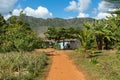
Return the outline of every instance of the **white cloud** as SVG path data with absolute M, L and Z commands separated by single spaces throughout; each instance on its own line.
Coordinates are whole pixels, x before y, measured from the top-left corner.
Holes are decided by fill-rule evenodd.
M 52 17 L 52 13 L 48 11 L 48 9 L 44 7 L 40 6 L 36 9 L 33 9 L 29 7 L 27 7 L 23 10 L 24 9 L 14 9 L 12 13 L 12 15 L 19 16 L 20 12 L 22 11 L 28 16 L 32 16 L 38 18 L 51 18 Z M 6 19 L 7 19 L 11 16 L 9 14 L 4 16 L 5 18 Z
M 107 6 L 109 5 L 113 5 L 111 4 L 110 3 L 105 1 L 101 1 L 98 5 L 98 10 L 101 11 L 105 11 L 109 9 Z
M 12 11 L 12 15 L 17 16 L 19 16 L 21 11 L 23 11 L 23 9 L 15 9 Z M 6 20 L 10 17 L 12 16 L 9 14 L 5 15 L 4 16 L 5 20 Z
M 77 2 L 73 1 L 69 2 L 70 5 L 64 9 L 67 11 L 69 11 L 74 10 L 72 11 L 76 10 L 77 10 Z
M 67 11 L 77 11 L 78 12 L 78 16 L 76 17 L 89 17 L 89 15 L 84 13 L 84 11 L 85 11 L 89 8 L 91 1 L 92 0 L 79 0 L 77 1 L 71 1 L 69 2 L 69 6 L 68 6 L 64 9 Z
M 12 16 L 9 14 L 8 14 L 4 16 L 5 21 L 6 20 L 10 17 Z
M 110 3 L 105 1 L 101 1 L 98 5 L 97 12 L 98 10 L 97 15 L 95 18 L 98 19 L 104 19 L 102 18 L 107 19 L 105 18 L 111 16 L 111 14 L 105 12 L 107 11 L 111 11 L 114 10 L 110 8 L 110 6 L 114 6 Z
M 18 0 L 0 0 L 0 12 L 3 14 L 5 14 L 9 12 L 17 1 Z
M 19 16 L 20 14 L 20 12 L 24 9 L 14 9 L 12 13 L 12 15 Z
M 89 14 L 81 13 L 79 13 L 78 17 L 77 15 L 78 18 L 83 17 L 89 17 Z
M 52 17 L 52 13 L 48 11 L 48 9 L 44 7 L 40 6 L 36 9 L 33 9 L 29 7 L 25 8 L 24 11 L 26 14 L 26 15 L 31 16 L 38 18 L 48 18 Z
M 99 19 L 104 19 L 102 18 L 106 19 L 106 17 L 110 17 L 111 15 L 112 14 L 101 12 L 99 13 L 98 13 L 97 17 L 94 18 Z
M 79 0 L 78 3 L 78 9 L 81 13 L 82 12 L 88 9 L 91 2 L 91 0 Z
M 91 2 L 91 0 L 80 0 L 76 1 L 73 1 L 69 2 L 69 6 L 65 8 L 65 10 L 70 11 L 75 11 L 82 12 L 88 9 Z

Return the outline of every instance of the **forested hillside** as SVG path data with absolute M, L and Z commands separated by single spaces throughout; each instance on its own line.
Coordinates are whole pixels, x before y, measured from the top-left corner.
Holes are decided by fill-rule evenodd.
M 55 18 L 41 19 L 43 18 L 36 18 L 28 16 L 27 16 L 23 18 L 25 19 L 24 20 L 28 23 L 29 23 L 32 29 L 40 34 L 46 32 L 48 27 L 64 27 L 69 28 L 67 27 L 81 28 L 83 27 L 83 23 L 88 22 L 92 22 L 95 20 L 91 18 L 77 18 L 69 19 Z

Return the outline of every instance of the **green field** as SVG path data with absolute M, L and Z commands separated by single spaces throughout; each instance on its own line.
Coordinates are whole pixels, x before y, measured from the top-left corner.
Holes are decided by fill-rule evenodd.
M 49 59 L 44 53 L 36 52 L 32 52 L 20 53 L 16 52 L 12 52 L 10 53 L 1 53 L 0 56 L 0 80 L 43 80 L 45 76 L 46 70 L 48 67 L 48 63 Z
M 87 77 L 88 75 L 88 80 L 120 80 L 120 54 L 115 54 L 114 51 L 102 51 L 102 53 L 97 53 L 97 56 L 96 57 L 88 58 L 83 57 L 83 54 L 79 52 L 72 53 L 69 55 L 75 62 L 75 64 L 77 64 L 79 69 L 82 69 L 84 73 L 85 71 L 86 75 Z

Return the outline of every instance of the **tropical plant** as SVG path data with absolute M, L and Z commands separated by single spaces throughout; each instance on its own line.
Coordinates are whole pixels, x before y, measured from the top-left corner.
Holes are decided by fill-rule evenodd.
M 53 48 L 54 48 L 58 50 L 60 50 L 60 46 L 57 42 L 56 44 L 54 44 Z
M 114 16 L 108 17 L 107 24 L 111 29 L 112 33 L 113 36 L 114 34 L 115 40 L 113 41 L 115 46 L 119 47 L 120 45 L 119 46 L 120 40 L 119 36 L 120 38 L 120 33 L 119 35 L 120 31 L 120 10 L 118 9 L 110 13 Z
M 7 24 L 5 21 L 3 17 L 1 15 L 0 20 L 1 24 L 0 29 L 1 27 L 0 32 L 1 32 L 0 39 L 0 47 L 1 45 L 0 50 L 1 52 L 5 52 L 16 51 L 31 51 L 38 47 L 38 43 L 41 41 L 36 33 L 31 30 L 33 29 L 31 29 L 29 24 L 23 21 L 23 17 L 25 16 L 22 11 L 20 14 L 21 15 L 17 17 L 13 16 L 8 19 Z
M 106 22 L 106 20 L 95 20 L 94 23 L 90 23 L 92 24 L 88 23 L 84 24 L 84 25 L 87 29 L 85 30 L 87 30 L 89 34 L 88 35 L 92 37 L 93 35 L 94 37 L 94 39 L 93 40 L 97 43 L 94 43 L 97 47 L 99 50 L 103 49 L 103 47 L 106 49 L 108 49 L 108 45 L 111 44 L 112 40 L 115 40 L 115 38 L 113 34 L 112 35 L 112 30 L 111 29 Z
M 89 49 L 92 49 L 94 46 L 94 34 L 92 37 L 91 31 L 86 29 L 87 30 L 80 30 L 80 31 L 78 35 L 78 41 L 79 39 L 81 46 L 80 44 L 81 47 L 79 48 L 83 49 L 81 50 L 85 52 Z

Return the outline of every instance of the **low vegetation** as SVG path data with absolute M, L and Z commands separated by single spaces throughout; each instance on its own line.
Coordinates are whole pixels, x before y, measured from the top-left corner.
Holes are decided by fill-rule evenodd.
M 6 53 L 2 54 L 1 52 L 0 57 L 0 80 L 37 80 L 41 79 L 40 80 L 44 79 L 45 75 L 44 72 L 45 74 L 45 70 L 47 67 L 49 58 L 48 60 L 48 58 L 44 53 L 32 52 L 20 53 L 16 52 L 12 52 L 10 53 Z
M 107 50 L 103 51 L 101 51 L 98 53 L 93 54 L 97 56 L 95 56 L 90 58 L 85 58 L 81 52 L 77 50 L 75 53 L 71 53 L 69 56 L 76 62 L 74 63 L 78 65 L 78 68 L 83 69 L 81 70 L 85 71 L 86 75 L 88 76 L 88 80 L 120 80 L 120 63 L 119 65 L 120 58 L 120 54 L 116 54 L 116 52 L 111 50 L 112 51 L 105 51 Z

